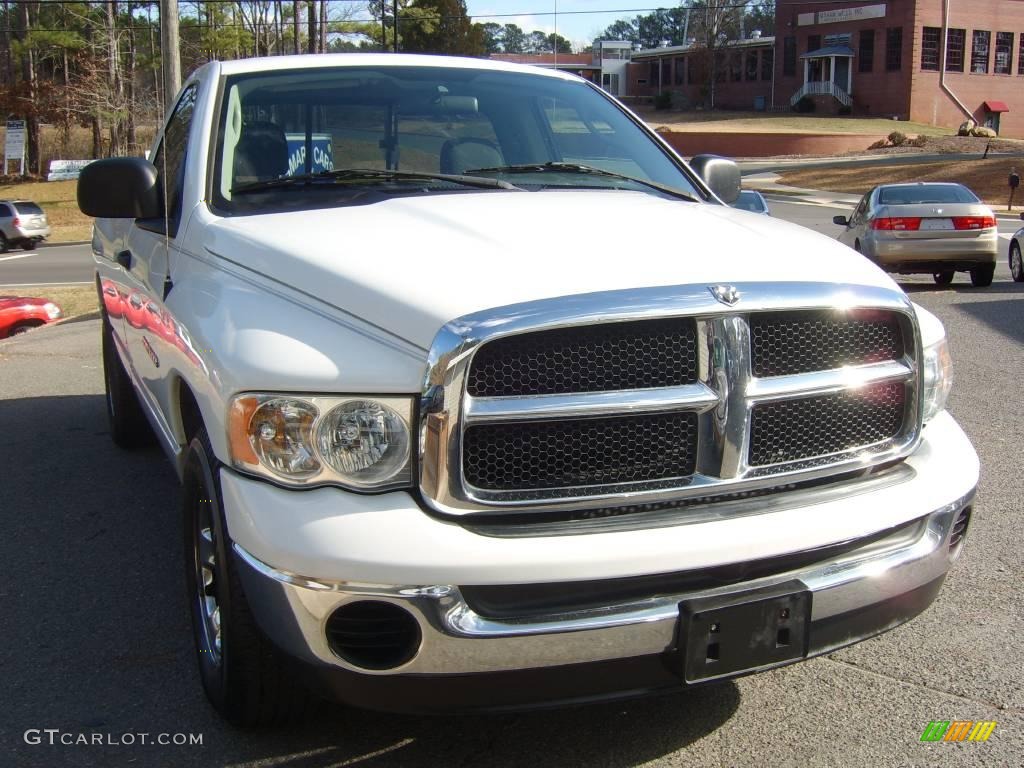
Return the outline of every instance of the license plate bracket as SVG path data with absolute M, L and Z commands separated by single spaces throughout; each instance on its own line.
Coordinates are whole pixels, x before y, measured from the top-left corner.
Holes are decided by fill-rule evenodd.
M 720 596 L 683 601 L 680 605 L 679 647 L 683 661 L 683 678 L 686 683 L 702 682 L 770 668 L 803 658 L 807 654 L 812 594 L 802 582 L 795 580 L 765 588 Z
M 954 224 L 951 218 L 922 218 L 920 225 L 920 230 L 927 231 L 950 231 L 955 229 Z

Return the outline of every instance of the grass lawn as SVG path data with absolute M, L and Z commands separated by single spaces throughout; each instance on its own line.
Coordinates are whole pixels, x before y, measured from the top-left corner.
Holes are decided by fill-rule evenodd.
M 798 187 L 856 194 L 864 194 L 877 184 L 907 182 L 958 182 L 964 184 L 983 200 L 998 211 L 1005 211 L 1008 198 L 1007 178 L 1011 168 L 1024 173 L 1024 160 L 1004 159 L 971 160 L 910 165 L 849 168 L 796 170 L 783 173 L 778 180 L 780 184 Z M 1024 190 L 1018 189 L 1015 198 L 1014 210 L 1021 210 L 1024 205 Z
M 21 182 L 0 184 L 0 199 L 13 200 L 21 199 L 30 200 L 41 206 L 48 217 L 52 230 L 49 242 L 88 241 L 91 237 L 92 219 L 79 212 L 76 197 L 77 180 L 47 182 Z
M 879 135 L 885 136 L 894 131 L 899 131 L 907 135 L 950 136 L 957 132 L 953 129 L 918 123 L 880 118 L 803 115 L 786 112 L 780 113 L 729 111 L 662 111 L 641 107 L 637 113 L 653 127 L 665 126 L 680 132 L 714 132 L 807 133 L 811 134 L 830 133 L 844 133 Z

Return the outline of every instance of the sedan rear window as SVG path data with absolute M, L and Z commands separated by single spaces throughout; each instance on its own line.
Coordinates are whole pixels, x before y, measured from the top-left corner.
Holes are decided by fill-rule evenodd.
M 938 203 L 976 203 L 981 201 L 970 190 L 961 185 L 951 185 L 924 184 L 920 185 L 886 187 L 879 190 L 879 205 L 904 205 Z
M 44 214 L 42 210 L 37 204 L 30 202 L 17 202 L 15 205 L 20 215 L 39 215 Z

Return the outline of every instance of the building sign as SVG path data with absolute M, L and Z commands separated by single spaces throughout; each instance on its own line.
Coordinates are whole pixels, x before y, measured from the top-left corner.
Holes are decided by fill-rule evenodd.
M 876 5 L 862 6 L 829 10 L 815 13 L 803 13 L 798 15 L 798 26 L 806 26 L 816 24 L 846 23 L 878 18 L 884 18 L 886 14 L 886 5 L 881 3 Z
M 19 173 L 24 175 L 24 159 L 26 135 L 26 120 L 8 120 L 6 124 L 5 157 L 4 171 L 6 175 L 9 162 L 13 160 L 19 163 L 20 167 Z

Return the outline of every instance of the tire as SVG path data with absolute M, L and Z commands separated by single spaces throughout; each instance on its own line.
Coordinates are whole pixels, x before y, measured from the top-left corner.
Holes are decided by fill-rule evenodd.
M 854 250 L 859 253 L 863 253 L 861 244 L 860 239 L 856 240 L 854 246 Z
M 36 248 L 36 241 L 32 240 L 26 240 L 21 245 L 22 249 L 26 251 L 34 251 Z
M 970 270 L 971 282 L 973 287 L 987 287 L 991 285 L 995 268 L 995 264 L 974 268 Z
M 0 253 L 8 253 L 10 246 L 6 236 L 0 233 Z
M 200 675 L 207 698 L 220 715 L 232 724 L 249 727 L 288 723 L 310 714 L 314 701 L 299 681 L 299 677 L 290 660 L 278 651 L 259 629 L 249 607 L 234 563 L 220 496 L 218 465 L 205 430 L 201 428 L 188 447 L 183 479 L 182 513 L 186 574 L 186 590 Z
M 131 380 L 124 368 L 116 349 L 109 320 L 105 316 L 102 325 L 102 352 L 108 421 L 111 437 L 114 443 L 119 447 L 126 450 L 134 450 L 152 445 L 154 438 L 152 429 L 143 412 Z
M 1011 241 L 1009 260 L 1009 264 L 1012 277 L 1015 282 L 1024 282 L 1024 257 L 1023 259 L 1020 245 L 1015 241 Z
M 43 323 L 39 321 L 34 322 L 25 322 L 14 327 L 8 334 L 9 337 L 26 333 L 34 328 L 41 326 Z
M 952 283 L 956 272 L 952 270 L 943 270 L 945 271 L 933 272 L 933 279 L 936 284 L 944 286 Z

